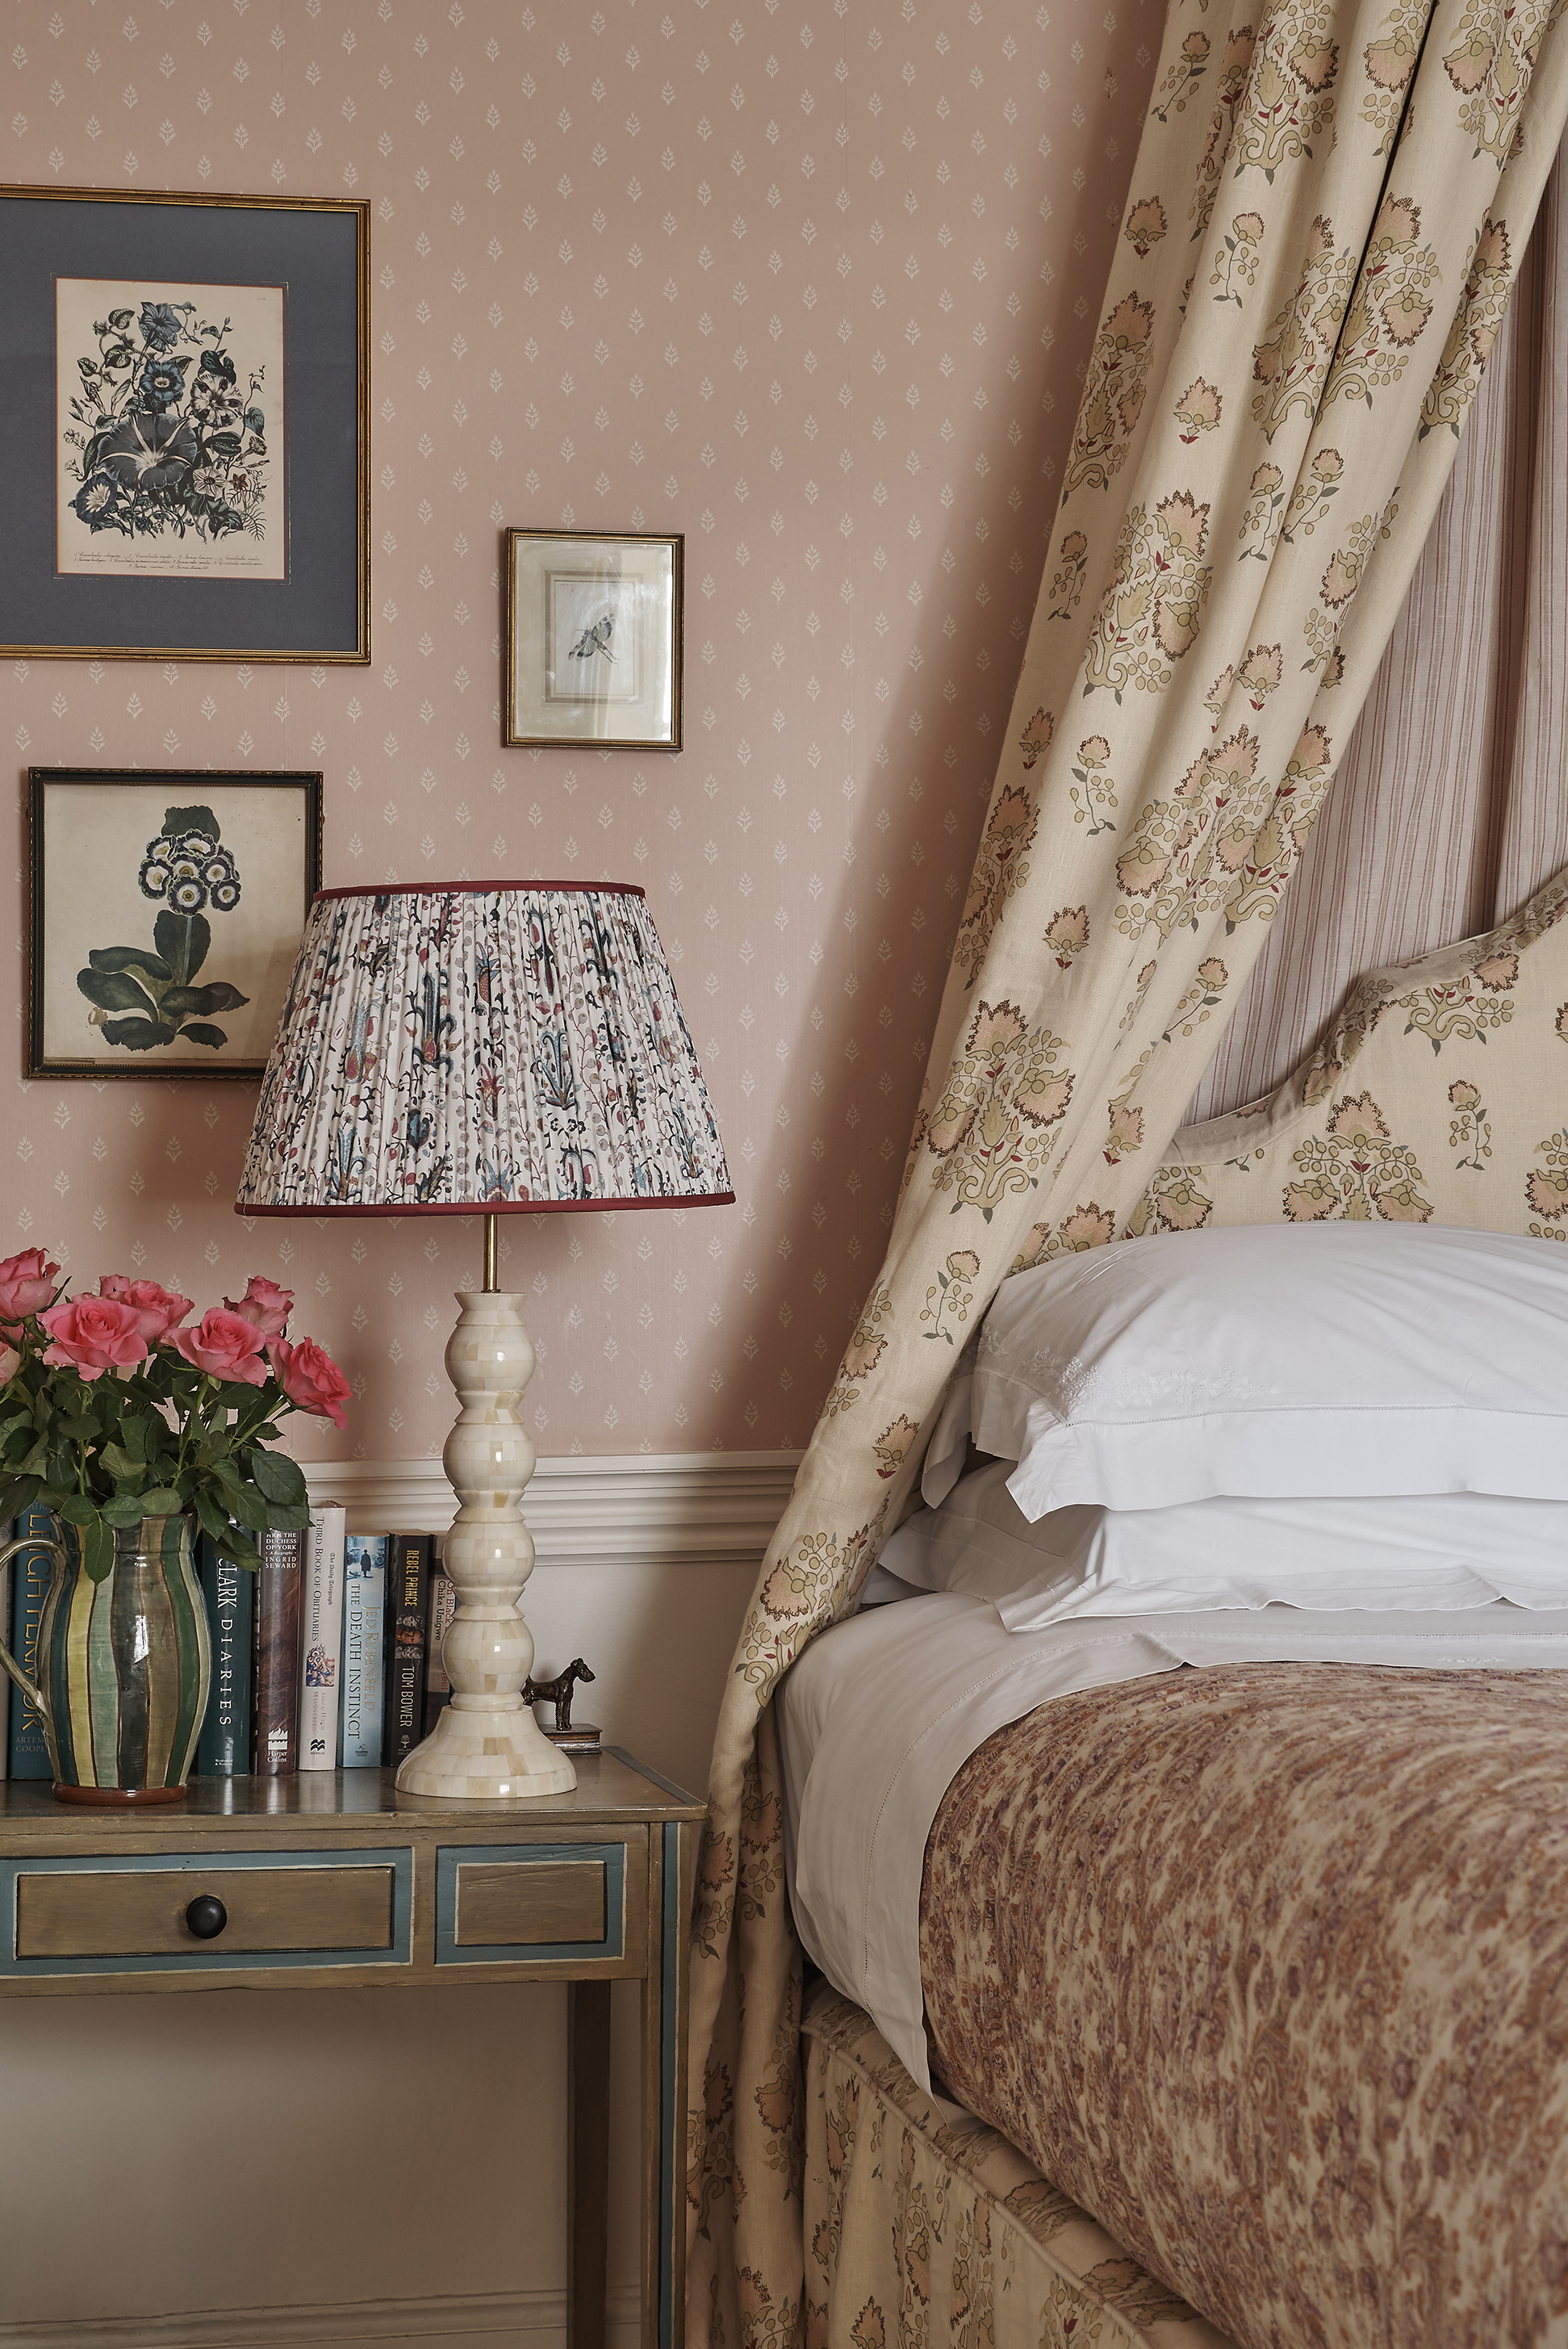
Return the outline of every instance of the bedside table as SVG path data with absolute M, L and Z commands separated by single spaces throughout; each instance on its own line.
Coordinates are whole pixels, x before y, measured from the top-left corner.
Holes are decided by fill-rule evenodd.
M 687 1937 L 703 1805 L 617 1748 L 575 1757 L 575 1791 L 499 1806 L 396 1795 L 390 1771 L 192 1780 L 183 1805 L 119 1812 L 57 1805 L 46 1783 L 0 1781 L 0 1997 L 172 1992 L 221 1986 L 323 1988 L 560 1980 L 568 1985 L 568 2349 L 603 2349 L 604 2329 L 611 1982 L 630 1978 L 642 1983 L 643 2349 L 682 2349 L 684 2305 Z

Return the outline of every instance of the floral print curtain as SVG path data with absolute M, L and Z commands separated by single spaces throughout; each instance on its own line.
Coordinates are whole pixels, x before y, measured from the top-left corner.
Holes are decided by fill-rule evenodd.
M 1501 321 L 1568 110 L 1568 34 L 1553 0 L 1174 0 L 1101 323 L 1093 350 L 1005 754 L 964 909 L 888 1252 L 827 1402 L 744 1624 L 720 1717 L 693 1937 L 687 2317 L 694 2344 L 792 2344 L 807 2325 L 800 2228 L 799 1954 L 788 1914 L 771 1691 L 808 1640 L 847 1610 L 906 1498 L 957 1351 L 1008 1273 L 1123 1233 L 1269 930 L 1405 595 Z

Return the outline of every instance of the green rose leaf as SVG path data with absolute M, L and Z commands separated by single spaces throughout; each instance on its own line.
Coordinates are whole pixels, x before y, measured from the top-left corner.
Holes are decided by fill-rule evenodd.
M 196 1511 L 203 1529 L 222 1551 L 226 1549 L 231 1536 L 228 1515 L 214 1500 L 209 1487 L 204 1485 L 198 1487 L 194 1496 Z
M 305 1499 L 296 1504 L 269 1505 L 270 1529 L 278 1531 L 304 1530 L 311 1522 L 309 1501 Z
M 255 1547 L 232 1528 L 225 1537 L 223 1555 L 230 1562 L 253 1571 L 258 1571 L 261 1566 L 261 1558 Z
M 186 1505 L 181 1495 L 170 1487 L 156 1487 L 139 1496 L 139 1505 L 142 1516 L 166 1516 L 182 1514 Z
M 269 1528 L 269 1515 L 266 1504 L 252 1485 L 234 1483 L 227 1477 L 221 1477 L 221 1490 L 231 1516 L 251 1530 L 263 1533 Z
M 142 1503 L 135 1495 L 121 1492 L 104 1504 L 101 1513 L 106 1523 L 111 1526 L 128 1528 L 139 1525 L 142 1516 Z
M 95 1512 L 83 1530 L 82 1553 L 84 1568 L 92 1582 L 100 1583 L 109 1575 L 114 1564 L 115 1546 L 113 1529 Z
M 141 1477 L 145 1464 L 119 1443 L 111 1442 L 102 1447 L 100 1457 L 103 1465 L 118 1482 Z
M 275 1527 L 282 1523 L 274 1512 L 276 1506 L 291 1506 L 307 1502 L 306 1480 L 298 1464 L 285 1454 L 258 1449 L 252 1450 L 248 1462 L 251 1476 L 269 1506 L 272 1526 Z
M 0 1476 L 0 1516 L 18 1517 L 35 1504 L 39 1490 L 39 1481 L 36 1476 Z
M 56 1506 L 56 1512 L 63 1521 L 79 1527 L 89 1526 L 95 1520 L 97 1513 L 91 1503 L 79 1494 L 70 1494 L 61 1498 Z
M 148 1455 L 148 1441 L 153 1423 L 150 1414 L 140 1414 L 124 1419 L 121 1433 L 125 1450 L 134 1464 L 145 1463 Z

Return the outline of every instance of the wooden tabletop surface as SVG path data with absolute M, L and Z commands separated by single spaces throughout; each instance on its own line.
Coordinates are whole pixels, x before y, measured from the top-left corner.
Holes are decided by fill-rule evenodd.
M 291 1820 L 314 1831 L 353 1833 L 402 1820 L 490 1827 L 504 1819 L 575 1826 L 634 1819 L 655 1822 L 696 1819 L 707 1805 L 614 1747 L 598 1753 L 572 1756 L 579 1783 L 572 1792 L 502 1802 L 475 1802 L 397 1794 L 390 1770 L 320 1771 L 281 1776 L 191 1777 L 183 1802 L 159 1806 L 96 1806 L 57 1802 L 49 1781 L 0 1781 L 0 1838 L 10 1834 L 36 1848 L 46 1840 L 58 1847 L 91 1839 L 96 1845 L 120 1833 L 176 1847 L 184 1835 L 202 1836 L 219 1825 L 227 1832 L 270 1831 Z

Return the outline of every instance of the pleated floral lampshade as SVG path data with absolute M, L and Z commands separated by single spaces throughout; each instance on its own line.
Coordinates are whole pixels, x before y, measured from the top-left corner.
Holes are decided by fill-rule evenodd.
M 484 883 L 324 891 L 315 898 L 262 1090 L 236 1205 L 242 1215 L 540 1211 L 722 1204 L 734 1198 L 716 1120 L 672 977 L 642 891 L 627 885 Z

